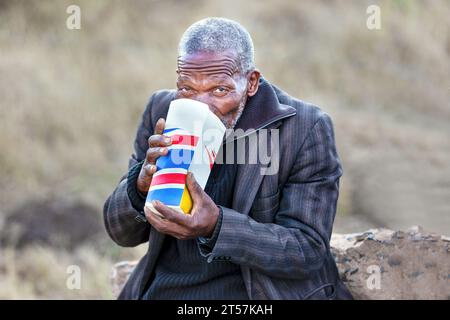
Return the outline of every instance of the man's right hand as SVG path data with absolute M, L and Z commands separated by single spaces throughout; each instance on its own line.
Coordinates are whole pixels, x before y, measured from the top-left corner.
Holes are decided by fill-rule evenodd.
M 163 155 L 167 155 L 168 151 L 167 146 L 171 146 L 171 141 L 170 137 L 162 135 L 165 125 L 165 121 L 162 117 L 156 123 L 154 135 L 150 136 L 148 140 L 149 147 L 146 153 L 146 158 L 140 172 L 137 182 L 137 187 L 138 191 L 144 195 L 147 194 L 150 186 L 153 174 L 156 172 L 156 162 L 157 158 Z

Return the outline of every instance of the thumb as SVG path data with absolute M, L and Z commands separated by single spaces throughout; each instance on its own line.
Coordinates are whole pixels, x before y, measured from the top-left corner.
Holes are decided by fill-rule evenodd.
M 195 203 L 196 198 L 197 199 L 202 198 L 202 195 L 203 191 L 201 187 L 196 180 L 192 172 L 189 172 L 187 176 L 186 183 L 188 189 L 191 196 Z
M 163 134 L 163 133 L 165 126 L 165 119 L 163 118 L 159 118 L 155 126 L 155 129 L 154 134 L 159 134 L 159 135 Z

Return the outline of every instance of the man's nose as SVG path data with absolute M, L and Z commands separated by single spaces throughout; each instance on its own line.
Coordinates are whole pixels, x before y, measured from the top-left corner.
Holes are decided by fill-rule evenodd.
M 202 93 L 200 94 L 196 94 L 195 96 L 191 97 L 191 99 L 207 104 L 210 111 L 215 114 L 215 115 L 221 119 L 222 119 L 222 116 L 218 109 L 215 106 L 215 105 L 212 100 L 212 96 L 211 98 L 208 93 Z
M 210 98 L 208 93 L 201 93 L 203 94 L 198 94 L 191 98 L 194 100 L 207 104 L 211 112 L 212 111 L 213 113 L 212 105 L 211 96 Z
M 210 98 L 208 94 L 206 93 L 199 93 L 201 94 L 197 94 L 193 97 L 192 98 L 197 101 L 205 103 L 205 104 L 210 105 Z

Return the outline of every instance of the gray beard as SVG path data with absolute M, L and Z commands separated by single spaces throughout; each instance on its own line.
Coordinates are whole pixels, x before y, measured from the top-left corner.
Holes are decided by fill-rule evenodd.
M 239 104 L 237 112 L 235 118 L 229 123 L 224 122 L 226 121 L 222 121 L 226 128 L 227 129 L 233 129 L 240 118 L 244 110 L 247 99 L 244 97 Z

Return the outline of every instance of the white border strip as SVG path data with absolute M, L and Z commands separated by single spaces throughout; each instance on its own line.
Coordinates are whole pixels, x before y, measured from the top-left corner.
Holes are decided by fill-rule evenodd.
M 180 189 L 184 189 L 185 187 L 185 185 L 183 184 L 160 184 L 162 185 L 158 185 L 152 186 L 150 187 L 149 192 L 156 190 L 162 189 L 175 188 Z
M 153 176 L 157 176 L 163 174 L 169 174 L 173 173 L 178 174 L 187 174 L 188 171 L 186 169 L 182 168 L 164 168 L 166 169 L 161 169 L 154 173 Z

